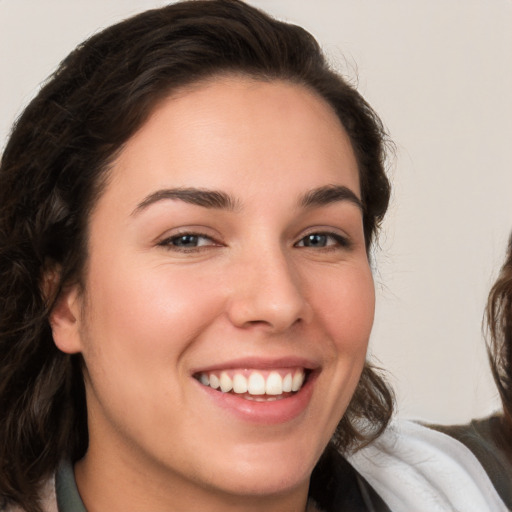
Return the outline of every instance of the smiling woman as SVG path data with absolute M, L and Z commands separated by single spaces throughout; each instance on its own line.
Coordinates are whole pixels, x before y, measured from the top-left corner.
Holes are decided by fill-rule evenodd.
M 242 2 L 218 1 L 181 3 L 141 14 L 95 36 L 70 55 L 21 117 L 6 148 L 2 163 L 2 359 L 2 400 L 9 412 L 2 419 L 2 495 L 30 511 L 39 510 L 40 484 L 57 469 L 57 490 L 72 479 L 87 510 L 298 510 L 306 508 L 311 474 L 330 440 L 341 452 L 371 440 L 384 429 L 392 413 L 392 397 L 382 379 L 364 362 L 374 312 L 374 291 L 367 253 L 389 200 L 389 185 L 383 169 L 383 132 L 378 119 L 359 94 L 329 69 L 312 37 L 300 28 L 275 21 Z M 68 510 L 62 490 L 56 494 L 61 510 Z M 356 484 L 345 499 L 362 499 Z
M 130 481 L 140 472 L 142 454 L 163 472 L 154 470 L 145 487 L 172 488 L 177 510 L 189 509 L 189 503 L 175 494 L 176 484 L 199 504 L 198 479 L 206 498 L 211 488 L 234 494 L 266 496 L 287 491 L 297 499 L 306 497 L 308 477 L 349 403 L 361 374 L 373 316 L 373 285 L 365 249 L 361 209 L 352 201 L 304 202 L 305 195 L 315 196 L 322 187 L 341 186 L 360 196 L 357 165 L 347 135 L 330 107 L 302 86 L 278 81 L 266 82 L 244 77 L 212 78 L 188 93 L 166 98 L 125 145 L 110 167 L 109 181 L 90 214 L 87 267 L 81 283 L 65 289 L 51 315 L 54 341 L 63 352 L 82 354 L 87 371 L 85 380 L 89 421 L 89 448 L 74 470 L 87 507 L 94 502 L 107 475 L 97 468 L 99 459 L 113 461 L 100 466 Z M 119 461 L 119 451 L 137 462 L 126 467 Z M 204 202 L 212 193 L 225 201 Z M 183 195 L 168 189 L 187 191 Z
M 237 0 L 181 2 L 139 15 L 103 31 L 82 44 L 63 63 L 20 117 L 5 150 L 0 171 L 0 396 L 1 404 L 0 491 L 6 507 L 20 507 L 27 512 L 88 510 L 215 511 L 389 510 L 380 497 L 346 458 L 381 435 L 392 416 L 393 396 L 379 374 L 364 360 L 374 315 L 374 286 L 367 255 L 388 204 L 390 189 L 384 170 L 384 134 L 380 121 L 362 97 L 327 65 L 315 40 L 301 28 L 278 22 Z M 482 497 L 501 511 L 499 498 L 486 489 Z M 481 497 L 479 486 L 470 484 L 463 492 Z

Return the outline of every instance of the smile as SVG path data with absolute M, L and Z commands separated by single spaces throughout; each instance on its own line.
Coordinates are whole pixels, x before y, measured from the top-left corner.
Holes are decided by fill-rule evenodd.
M 194 376 L 201 384 L 223 393 L 229 393 L 238 395 L 242 398 L 249 400 L 260 401 L 273 401 L 282 399 L 293 395 L 301 389 L 306 379 L 307 375 L 305 368 L 298 368 L 292 369 L 289 368 L 285 369 L 264 370 L 256 369 L 247 369 L 201 372 Z

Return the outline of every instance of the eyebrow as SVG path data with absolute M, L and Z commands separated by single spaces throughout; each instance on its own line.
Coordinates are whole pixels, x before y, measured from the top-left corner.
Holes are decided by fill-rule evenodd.
M 145 209 L 149 206 L 161 200 L 180 200 L 187 203 L 207 208 L 219 209 L 233 211 L 238 209 L 238 201 L 230 195 L 220 191 L 191 188 L 174 188 L 172 189 L 165 189 L 159 190 L 149 195 L 141 202 L 136 207 L 132 214 L 136 214 Z
M 322 206 L 327 205 L 331 203 L 343 201 L 348 201 L 354 204 L 363 212 L 363 206 L 362 202 L 354 192 L 349 188 L 345 186 L 333 185 L 327 185 L 312 190 L 306 193 L 301 199 L 299 203 L 303 208 Z
M 207 208 L 234 211 L 240 209 L 240 204 L 238 200 L 230 195 L 222 191 L 192 188 L 175 188 L 171 189 L 162 189 L 152 193 L 143 199 L 132 212 L 133 216 L 157 202 L 164 200 L 180 200 L 187 203 Z M 362 202 L 352 190 L 345 186 L 333 185 L 327 185 L 309 191 L 300 198 L 299 202 L 299 206 L 303 208 L 317 207 L 327 205 L 335 202 L 348 201 L 356 205 L 359 209 L 363 210 Z

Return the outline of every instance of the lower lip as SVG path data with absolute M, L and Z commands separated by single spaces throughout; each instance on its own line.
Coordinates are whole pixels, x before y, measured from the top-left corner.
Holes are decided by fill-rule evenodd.
M 233 414 L 244 421 L 251 423 L 265 425 L 275 425 L 289 422 L 301 415 L 306 409 L 311 399 L 316 373 L 311 373 L 300 390 L 289 397 L 272 401 L 255 401 L 245 399 L 238 395 L 230 393 L 224 393 L 203 385 L 195 381 L 214 403 Z

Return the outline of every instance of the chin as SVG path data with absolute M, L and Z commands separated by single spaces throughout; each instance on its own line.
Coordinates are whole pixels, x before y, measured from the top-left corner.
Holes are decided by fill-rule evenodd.
M 225 477 L 217 483 L 231 494 L 260 497 L 288 493 L 294 489 L 309 484 L 310 477 L 316 463 L 321 454 L 311 453 L 312 447 L 306 444 L 306 448 L 299 448 L 295 444 L 290 451 L 272 447 L 266 448 L 256 447 L 252 450 L 246 450 L 232 457 L 226 457 L 222 468 L 213 469 L 215 475 Z

